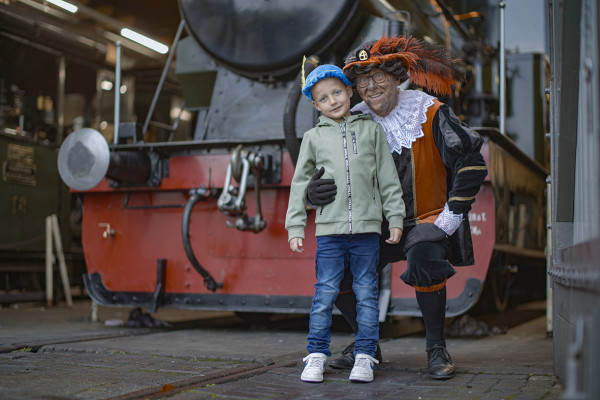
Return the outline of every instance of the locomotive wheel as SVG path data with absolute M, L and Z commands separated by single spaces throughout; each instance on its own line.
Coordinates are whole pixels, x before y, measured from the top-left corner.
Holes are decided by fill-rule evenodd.
M 501 312 L 505 311 L 509 303 L 511 286 L 514 280 L 513 272 L 508 268 L 503 268 L 498 270 L 490 271 L 490 284 L 492 292 L 494 307 L 497 312 Z
M 506 253 L 494 252 L 491 259 L 480 299 L 476 303 L 474 311 L 475 314 L 484 314 L 492 312 L 502 313 L 507 309 L 511 299 L 511 293 L 516 276 L 517 268 L 516 266 L 507 265 Z

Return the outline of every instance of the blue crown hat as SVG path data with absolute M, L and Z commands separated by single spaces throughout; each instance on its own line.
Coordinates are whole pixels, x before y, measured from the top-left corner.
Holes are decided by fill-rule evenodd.
M 340 79 L 346 86 L 353 86 L 349 80 L 344 74 L 341 68 L 334 65 L 329 64 L 325 64 L 317 67 L 310 73 L 306 79 L 305 85 L 302 89 L 302 93 L 308 97 L 312 102 L 313 99 L 311 91 L 314 85 L 320 81 L 324 79 L 329 77 L 336 78 Z

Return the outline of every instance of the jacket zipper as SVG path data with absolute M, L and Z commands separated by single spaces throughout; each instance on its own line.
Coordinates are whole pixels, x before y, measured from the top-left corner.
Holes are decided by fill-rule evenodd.
M 356 135 L 354 131 L 351 132 L 351 133 L 353 145 L 354 154 L 357 154 L 357 148 Z
M 344 155 L 345 159 L 347 191 L 348 195 L 348 224 L 349 234 L 352 234 L 352 200 L 351 193 L 350 178 L 349 163 L 347 142 L 346 131 L 346 125 L 345 121 L 342 123 L 340 123 L 340 126 L 343 138 Z
M 372 191 L 373 205 L 376 206 L 377 204 L 376 205 L 375 188 L 375 178 L 376 177 L 372 176 Z

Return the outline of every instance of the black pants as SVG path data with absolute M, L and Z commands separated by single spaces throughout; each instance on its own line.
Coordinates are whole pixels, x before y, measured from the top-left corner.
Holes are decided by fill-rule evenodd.
M 446 299 L 446 291 L 445 284 L 447 279 L 454 275 L 456 271 L 446 259 L 446 254 L 448 243 L 448 239 L 438 242 L 419 242 L 405 253 L 403 252 L 404 240 L 395 245 L 385 244 L 385 239 L 390 236 L 384 233 L 381 238 L 379 270 L 389 263 L 399 261 L 403 259 L 407 259 L 407 269 L 400 277 L 405 283 L 415 287 L 417 300 L 423 316 L 426 330 L 426 349 L 428 350 L 436 346 L 445 346 L 444 330 Z M 357 328 L 356 319 L 356 299 L 352 290 L 352 277 L 348 268 L 340 285 L 340 293 L 337 298 L 335 304 L 355 332 Z

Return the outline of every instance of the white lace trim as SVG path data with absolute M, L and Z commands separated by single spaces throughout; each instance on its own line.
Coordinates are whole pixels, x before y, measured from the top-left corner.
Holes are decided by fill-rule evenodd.
M 463 214 L 455 214 L 448 208 L 448 204 L 446 203 L 443 211 L 439 215 L 434 223 L 437 226 L 445 232 L 449 236 L 453 234 L 457 230 L 461 223 L 463 219 Z
M 391 152 L 401 153 L 402 148 L 411 148 L 414 141 L 418 138 L 424 136 L 421 125 L 427 121 L 427 109 L 434 104 L 434 97 L 420 91 L 414 90 L 399 90 L 398 95 L 398 105 L 385 117 L 380 117 L 371 111 L 364 101 L 356 105 L 352 110 L 370 114 L 376 122 L 380 123 L 384 129 Z

